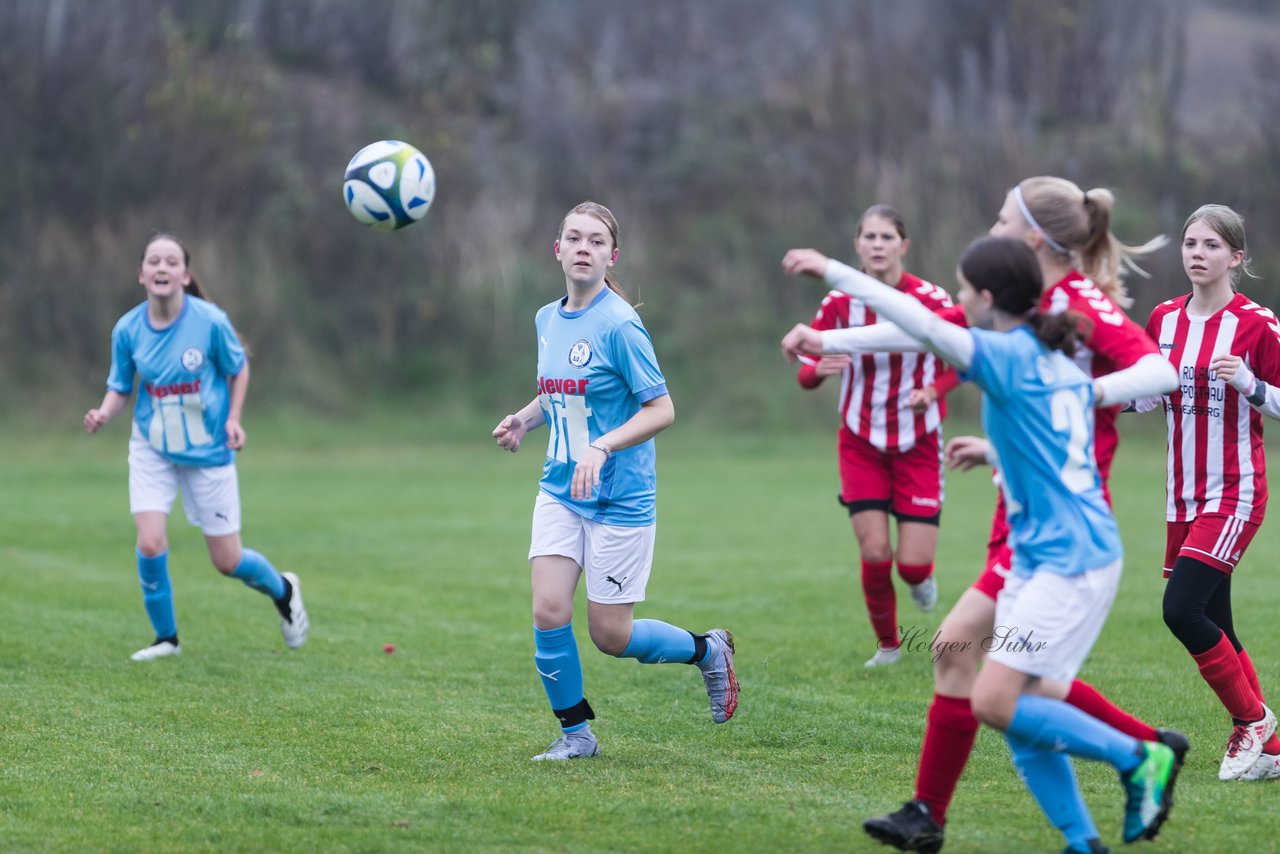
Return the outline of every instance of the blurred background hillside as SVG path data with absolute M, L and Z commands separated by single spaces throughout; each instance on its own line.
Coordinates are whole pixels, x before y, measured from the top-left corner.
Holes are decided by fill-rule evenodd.
M 822 290 L 784 281 L 777 266 L 786 247 L 808 244 L 847 259 L 857 213 L 878 201 L 903 211 L 913 240 L 907 268 L 950 289 L 956 252 L 990 224 L 1007 188 L 1025 176 L 1050 172 L 1117 193 L 1116 232 L 1130 243 L 1177 232 L 1189 211 L 1210 200 L 1244 213 L 1260 279 L 1245 288 L 1265 304 L 1280 306 L 1280 7 L 1272 0 L 858 0 L 647 0 L 0 0 L 0 333 L 0 386 L 8 406 L 76 418 L 102 395 L 113 321 L 144 296 L 135 279 L 139 252 L 153 231 L 175 232 L 190 247 L 194 272 L 254 347 L 253 411 L 283 402 L 337 415 L 384 403 L 500 414 L 533 397 L 533 311 L 563 292 L 550 245 L 563 212 L 587 197 L 611 206 L 622 224 L 620 279 L 637 294 L 682 415 L 740 426 L 787 423 L 796 407 L 830 409 L 827 397 L 800 393 L 775 346 L 792 322 L 810 318 Z M 426 221 L 396 234 L 373 233 L 351 220 L 340 199 L 343 168 L 355 150 L 379 138 L 404 138 L 429 155 L 440 189 Z M 1188 289 L 1174 247 L 1149 263 L 1152 280 L 1131 282 L 1139 323 L 1156 302 Z

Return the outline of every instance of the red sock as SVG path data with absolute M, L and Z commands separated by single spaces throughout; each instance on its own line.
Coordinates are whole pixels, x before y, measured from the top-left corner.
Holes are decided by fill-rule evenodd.
M 932 574 L 935 566 L 932 562 L 925 564 L 905 564 L 899 561 L 898 566 L 898 572 L 901 577 L 906 583 L 914 585 L 922 582 L 929 578 Z
M 1237 655 L 1239 661 L 1243 672 L 1252 689 L 1260 701 L 1266 703 L 1265 698 L 1261 690 L 1259 679 L 1257 675 L 1256 670 L 1246 650 L 1242 648 Z
M 980 724 L 972 713 L 969 698 L 935 694 L 927 715 L 927 721 L 917 773 L 915 797 L 928 805 L 931 817 L 940 827 L 944 824 L 947 809 L 974 745 Z
M 1077 679 L 1072 684 L 1064 701 L 1125 734 L 1143 741 L 1156 741 L 1158 736 L 1155 728 L 1118 707 L 1089 683 Z
M 1249 722 L 1256 721 L 1263 716 L 1262 704 L 1246 677 L 1235 649 L 1224 633 L 1217 644 L 1206 652 L 1193 655 L 1202 676 L 1217 695 L 1225 708 L 1236 719 Z
M 861 564 L 861 578 L 865 602 L 873 629 L 880 647 L 886 649 L 896 648 L 899 644 L 896 621 L 896 601 L 892 579 L 892 561 L 873 563 L 863 560 Z
M 1245 676 L 1260 701 L 1265 703 L 1265 698 L 1261 690 L 1256 670 L 1246 650 L 1242 648 L 1237 656 Z M 1263 746 L 1263 752 L 1272 755 L 1280 755 L 1280 738 L 1274 733 Z

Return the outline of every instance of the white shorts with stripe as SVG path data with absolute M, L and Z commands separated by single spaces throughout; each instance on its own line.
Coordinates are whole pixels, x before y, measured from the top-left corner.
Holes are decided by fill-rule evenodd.
M 234 463 L 211 467 L 179 466 L 167 459 L 145 439 L 135 423 L 129 443 L 129 488 L 131 513 L 160 512 L 169 515 L 175 498 L 181 492 L 183 509 L 190 524 L 201 529 L 206 536 L 224 536 L 240 532 L 241 516 L 237 473 Z
M 983 642 L 988 658 L 1026 674 L 1066 682 L 1073 681 L 1101 631 L 1117 591 L 1122 571 L 1122 560 L 1073 576 L 1064 576 L 1045 571 L 1035 573 L 1028 578 L 1015 574 L 1010 576 L 997 598 L 995 628 L 992 636 Z
M 637 527 L 610 526 L 588 520 L 540 490 L 535 502 L 529 560 L 541 556 L 559 555 L 573 559 L 585 574 L 588 600 L 604 604 L 622 604 L 643 601 L 652 564 L 656 531 L 656 525 Z

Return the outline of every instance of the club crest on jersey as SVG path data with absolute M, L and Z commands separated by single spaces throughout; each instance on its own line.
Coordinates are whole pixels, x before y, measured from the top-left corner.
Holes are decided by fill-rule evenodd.
M 570 347 L 568 355 L 568 360 L 571 365 L 576 368 L 583 368 L 589 363 L 592 357 L 593 353 L 590 343 L 584 339 L 579 339 Z
M 181 354 L 181 363 L 184 368 L 189 371 L 195 371 L 204 363 L 204 355 L 198 348 L 188 348 Z

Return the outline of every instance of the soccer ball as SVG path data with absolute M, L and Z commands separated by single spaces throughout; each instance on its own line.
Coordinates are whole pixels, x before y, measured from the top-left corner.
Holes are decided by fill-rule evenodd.
M 388 231 L 400 229 L 421 219 L 430 207 L 435 193 L 435 174 L 430 162 L 418 149 L 407 143 L 394 140 L 383 140 L 364 147 L 350 160 L 345 172 L 343 193 L 347 208 L 358 221 L 377 230 Z

